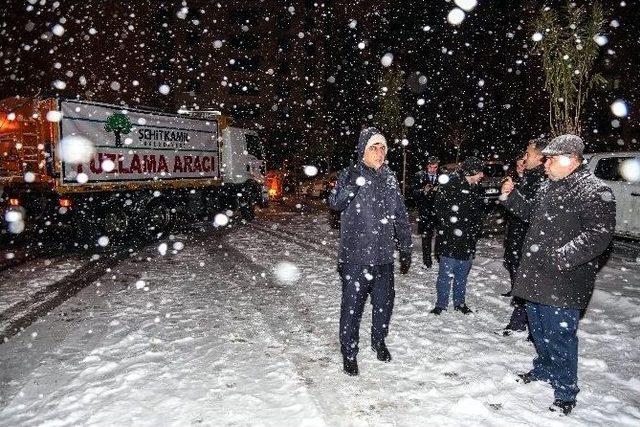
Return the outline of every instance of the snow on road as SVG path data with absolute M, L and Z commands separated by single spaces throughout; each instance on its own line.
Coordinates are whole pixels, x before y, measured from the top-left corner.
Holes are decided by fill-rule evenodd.
M 56 279 L 71 273 L 77 269 L 82 263 L 79 259 L 64 259 L 61 257 L 56 257 L 32 262 L 25 268 L 16 268 L 0 272 L 0 312 L 7 310 L 19 302 L 28 299 L 51 283 L 55 282 Z
M 535 350 L 522 336 L 504 337 L 496 333 L 506 324 L 511 311 L 508 300 L 499 295 L 508 287 L 507 274 L 501 264 L 501 245 L 493 239 L 482 240 L 470 278 L 467 303 L 477 312 L 467 317 L 451 310 L 438 317 L 428 314 L 435 301 L 436 270 L 420 270 L 418 237 L 411 273 L 396 279 L 396 304 L 388 343 L 395 359 L 387 364 L 377 361 L 369 346 L 370 313 L 365 312 L 361 328 L 360 377 L 351 378 L 342 373 L 337 335 L 341 286 L 335 268 L 336 236 L 323 214 L 266 216 L 253 227 L 239 227 L 222 236 L 201 235 L 177 236 L 185 248 L 162 256 L 153 245 L 119 264 L 99 280 L 0 347 L 0 426 L 133 425 L 261 425 L 270 426 L 365 425 L 639 425 L 640 417 L 640 265 L 615 259 L 601 272 L 594 299 L 580 327 L 580 392 L 576 409 L 568 419 L 546 410 L 554 395 L 546 384 L 517 384 L 514 372 L 528 370 Z M 283 260 L 296 265 L 300 278 L 274 275 L 274 267 Z

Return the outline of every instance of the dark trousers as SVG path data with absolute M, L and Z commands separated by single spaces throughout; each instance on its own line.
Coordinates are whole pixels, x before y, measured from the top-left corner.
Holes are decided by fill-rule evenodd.
M 506 328 L 515 331 L 522 331 L 526 330 L 528 321 L 527 320 L 526 301 L 518 297 L 513 297 L 511 303 L 514 308 L 509 322 Z M 512 290 L 518 265 L 510 263 L 505 263 L 510 273 L 511 288 Z
M 354 264 L 343 264 L 341 268 L 342 290 L 342 297 L 339 336 L 342 354 L 349 358 L 355 358 L 358 352 L 359 333 L 361 318 L 368 295 L 371 294 L 372 314 L 371 342 L 374 347 L 385 340 L 388 333 L 389 325 L 393 309 L 395 293 L 394 286 L 394 264 L 389 264 L 369 266 Z
M 428 266 L 432 266 L 432 241 L 434 233 L 434 228 L 431 226 L 424 226 L 421 232 L 422 238 L 422 247 L 423 261 L 424 265 Z
M 578 344 L 577 331 L 580 310 L 574 309 L 555 307 L 527 301 L 526 306 L 530 330 L 538 357 L 534 358 L 532 374 L 536 379 L 549 382 L 554 387 L 554 398 L 566 401 L 574 401 L 579 391 L 577 384 Z
M 453 299 L 454 307 L 465 305 L 466 288 L 467 280 L 472 264 L 472 260 L 461 260 L 440 256 L 438 277 L 436 282 L 437 296 L 436 307 L 446 310 L 448 305 L 451 286 L 451 282 L 453 282 Z

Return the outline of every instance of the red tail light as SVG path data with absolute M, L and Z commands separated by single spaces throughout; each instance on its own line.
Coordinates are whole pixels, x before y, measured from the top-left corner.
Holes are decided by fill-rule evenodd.
M 71 207 L 72 203 L 73 202 L 69 199 L 62 198 L 64 199 L 59 199 L 59 203 L 60 207 L 64 207 L 66 208 Z
M 15 198 L 10 198 L 9 200 L 9 204 L 12 206 L 19 206 L 20 204 L 20 203 L 19 199 Z

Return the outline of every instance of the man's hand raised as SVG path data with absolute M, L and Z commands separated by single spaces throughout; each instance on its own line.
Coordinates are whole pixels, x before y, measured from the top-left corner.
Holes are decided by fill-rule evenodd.
M 511 177 L 507 177 L 504 181 L 501 188 L 501 194 L 505 196 L 507 196 L 514 190 L 515 186 Z

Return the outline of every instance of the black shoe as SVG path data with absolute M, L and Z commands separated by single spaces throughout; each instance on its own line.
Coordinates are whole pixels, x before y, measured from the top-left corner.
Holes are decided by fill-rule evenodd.
M 512 296 L 512 292 L 511 290 L 505 293 L 503 293 L 500 295 L 506 297 L 510 297 Z
M 467 304 L 463 304 L 455 307 L 454 306 L 454 310 L 458 311 L 466 315 L 474 312 L 465 305 Z
M 435 307 L 429 312 L 435 315 L 439 315 L 445 310 L 439 307 Z
M 357 361 L 355 357 L 351 359 L 345 356 L 343 356 L 343 369 L 346 374 L 350 376 L 356 376 L 360 373 L 359 372 Z
M 520 378 L 516 380 L 525 384 L 529 384 L 530 383 L 538 380 L 537 378 L 533 376 L 532 371 L 525 373 L 517 373 L 517 376 Z
M 379 344 L 372 345 L 372 349 L 377 353 L 377 359 L 384 362 L 390 362 L 392 359 L 391 355 L 389 351 L 384 342 L 383 342 Z
M 565 415 L 569 415 L 574 407 L 576 406 L 576 401 L 566 401 L 558 399 L 555 399 L 551 406 L 549 408 L 550 411 L 555 412 L 561 412 Z
M 423 267 L 427 269 L 433 268 L 432 267 L 432 262 L 423 262 L 424 266 Z

